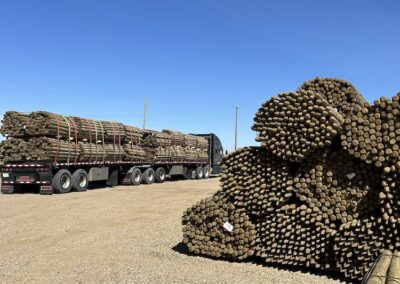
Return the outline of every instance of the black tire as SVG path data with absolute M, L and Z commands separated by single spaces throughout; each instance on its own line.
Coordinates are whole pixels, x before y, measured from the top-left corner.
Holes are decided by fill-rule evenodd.
M 133 170 L 130 177 L 131 183 L 133 185 L 137 185 L 141 184 L 142 180 L 142 174 L 140 169 L 137 168 Z
M 203 168 L 201 167 L 197 167 L 196 170 L 196 179 L 203 179 Z
M 203 177 L 204 179 L 208 179 L 210 176 L 211 170 L 210 166 L 205 166 L 203 169 Z
M 163 183 L 166 179 L 166 170 L 162 167 L 160 167 L 156 169 L 155 174 L 155 182 L 158 183 Z
M 65 169 L 60 169 L 53 178 L 53 182 L 52 180 L 54 191 L 57 193 L 62 194 L 70 192 L 70 191 L 72 187 L 72 177 L 70 171 L 69 171 Z
M 148 168 L 148 170 L 147 168 L 143 174 L 143 183 L 146 184 L 150 184 L 154 183 L 155 179 L 155 172 L 152 168 Z
M 77 169 L 72 175 L 72 189 L 77 190 L 75 191 L 80 192 L 87 191 L 88 186 L 89 182 L 88 175 L 86 171 L 82 169 Z

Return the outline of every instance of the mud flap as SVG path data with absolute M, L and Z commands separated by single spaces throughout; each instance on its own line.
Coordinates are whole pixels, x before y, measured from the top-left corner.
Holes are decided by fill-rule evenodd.
M 43 195 L 52 195 L 53 193 L 53 187 L 50 185 L 44 185 L 40 186 L 40 194 Z
M 14 191 L 14 185 L 2 185 L 1 188 L 1 192 L 4 194 L 12 194 Z
M 106 186 L 117 186 L 118 184 L 119 174 L 119 170 L 117 169 L 116 169 L 112 170 L 112 171 L 106 184 L 108 185 Z

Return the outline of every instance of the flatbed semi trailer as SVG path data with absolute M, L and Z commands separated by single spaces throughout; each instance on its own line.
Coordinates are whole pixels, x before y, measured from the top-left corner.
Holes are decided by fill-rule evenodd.
M 18 163 L 8 163 L 0 165 L 1 181 L 1 192 L 4 194 L 10 194 L 15 192 L 17 188 L 22 188 L 29 185 L 35 185 L 39 187 L 40 194 L 67 193 L 72 190 L 79 191 L 86 191 L 91 182 L 105 182 L 109 186 L 115 186 L 119 184 L 131 185 L 162 183 L 169 178 L 173 176 L 181 176 L 188 179 L 199 179 L 208 178 L 212 174 L 219 174 L 221 171 L 220 164 L 223 158 L 223 147 L 220 140 L 214 133 L 209 134 L 192 134 L 204 137 L 208 140 L 208 159 L 203 161 L 177 160 L 148 161 L 134 162 L 125 161 L 111 162 L 89 162 L 65 163 L 37 162 L 33 161 Z

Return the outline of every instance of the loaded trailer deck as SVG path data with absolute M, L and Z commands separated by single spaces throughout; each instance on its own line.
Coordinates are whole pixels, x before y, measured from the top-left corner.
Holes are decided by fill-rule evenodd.
M 104 181 L 109 186 L 115 186 L 119 184 L 131 185 L 148 184 L 156 182 L 161 183 L 172 176 L 181 176 L 185 178 L 196 179 L 209 178 L 210 174 L 217 174 L 221 171 L 220 166 L 223 156 L 223 148 L 221 143 L 217 136 L 213 133 L 200 135 L 208 139 L 209 144 L 208 148 L 208 159 L 200 160 L 169 160 L 147 161 L 86 162 L 66 163 L 38 162 L 32 161 L 20 163 L 7 163 L 0 166 L 0 172 L 2 176 L 2 180 L 1 193 L 8 194 L 14 193 L 17 187 L 23 187 L 29 185 L 35 185 L 39 187 L 40 194 L 67 193 L 72 190 L 79 191 L 86 191 L 90 182 L 95 182 Z

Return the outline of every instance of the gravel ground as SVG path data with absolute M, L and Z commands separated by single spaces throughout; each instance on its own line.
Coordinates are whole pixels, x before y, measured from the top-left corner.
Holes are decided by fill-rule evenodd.
M 62 195 L 42 196 L 35 194 L 0 195 L 0 283 L 28 282 L 33 283 L 266 283 L 341 283 L 322 275 L 318 275 L 308 272 L 290 271 L 269 267 L 254 263 L 238 263 L 212 260 L 207 258 L 187 255 L 180 244 L 181 238 L 181 230 L 180 219 L 183 211 L 197 201 L 212 194 L 218 187 L 218 179 L 196 181 L 180 181 L 136 187 L 123 186 L 93 190 L 83 193 L 73 193 Z

